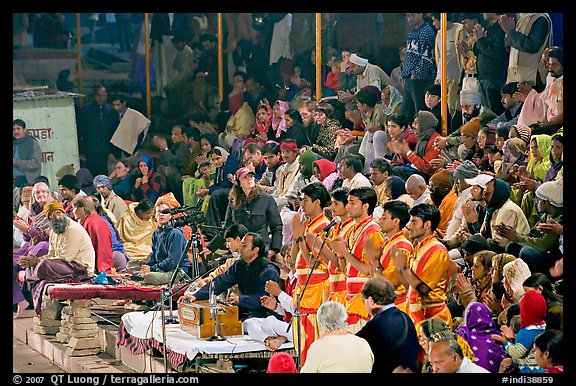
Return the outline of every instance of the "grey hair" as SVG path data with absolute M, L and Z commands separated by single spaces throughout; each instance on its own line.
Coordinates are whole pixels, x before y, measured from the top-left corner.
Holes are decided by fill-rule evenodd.
M 443 344 L 450 355 L 457 354 L 462 360 L 464 356 L 462 350 L 457 341 L 454 337 L 446 336 L 438 337 L 434 336 L 435 339 L 430 338 L 430 345 L 431 343 L 430 350 L 434 346 L 438 344 Z
M 346 321 L 348 316 L 345 307 L 341 303 L 333 301 L 327 301 L 322 304 L 319 308 L 317 312 L 317 318 L 319 326 L 321 331 L 325 332 L 329 332 L 348 327 Z

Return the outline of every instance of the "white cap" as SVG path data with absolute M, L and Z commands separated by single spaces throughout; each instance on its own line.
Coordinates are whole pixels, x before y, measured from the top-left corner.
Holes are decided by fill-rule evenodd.
M 485 189 L 487 184 L 495 178 L 491 176 L 486 174 L 478 174 L 477 176 L 471 179 L 464 179 L 464 180 L 468 185 L 473 186 L 479 186 L 484 189 Z
M 367 66 L 369 62 L 368 59 L 362 58 L 355 54 L 351 54 L 350 58 L 349 59 L 350 62 L 362 67 L 366 67 Z

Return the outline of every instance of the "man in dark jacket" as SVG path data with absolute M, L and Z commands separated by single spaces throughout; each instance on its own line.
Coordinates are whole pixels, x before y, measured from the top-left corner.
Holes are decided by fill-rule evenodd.
M 227 300 L 239 306 L 239 319 L 243 321 L 252 317 L 266 318 L 272 312 L 262 305 L 260 298 L 266 295 L 265 285 L 267 281 L 273 281 L 280 284 L 279 269 L 265 257 L 266 249 L 264 241 L 258 233 L 250 232 L 244 236 L 242 243 L 241 259 L 236 261 L 223 273 L 219 275 L 213 280 L 214 286 L 214 293 L 218 295 L 237 284 L 241 295 L 230 295 Z M 195 293 L 186 292 L 178 301 L 193 302 L 197 300 L 205 300 L 209 298 L 210 284 L 206 284 Z
M 13 182 L 16 187 L 21 187 L 25 184 L 32 184 L 36 178 L 41 174 L 42 160 L 42 153 L 40 145 L 37 139 L 29 134 L 25 122 L 21 119 L 15 119 L 13 122 Z
M 395 369 L 402 371 L 409 369 L 413 372 L 417 372 L 418 338 L 413 322 L 407 314 L 397 308 L 394 304 L 396 297 L 393 284 L 381 275 L 370 279 L 365 283 L 361 292 L 366 308 L 373 316 L 356 335 L 367 340 L 374 354 L 374 363 L 372 373 L 390 373 Z
M 108 160 L 114 159 L 114 164 L 121 155 L 121 150 L 109 143 L 119 123 L 119 116 L 115 109 L 107 101 L 107 94 L 105 86 L 98 86 L 95 90 L 93 102 L 83 107 L 78 111 L 77 120 L 78 142 L 80 154 L 81 166 L 88 168 L 93 176 L 101 174 L 109 175 L 108 166 Z

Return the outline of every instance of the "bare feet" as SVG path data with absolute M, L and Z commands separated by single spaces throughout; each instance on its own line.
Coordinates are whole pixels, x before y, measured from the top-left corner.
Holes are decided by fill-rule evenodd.
M 287 338 L 283 336 L 271 336 L 267 338 L 266 337 L 265 344 L 266 348 L 270 351 L 276 351 L 281 345 L 287 341 Z
M 118 300 L 114 302 L 111 304 L 114 306 L 123 306 L 129 303 L 131 301 L 129 300 Z
M 13 318 L 15 319 L 22 318 L 23 316 L 24 311 L 26 310 L 29 305 L 29 303 L 27 300 L 23 300 L 17 304 L 17 311 Z

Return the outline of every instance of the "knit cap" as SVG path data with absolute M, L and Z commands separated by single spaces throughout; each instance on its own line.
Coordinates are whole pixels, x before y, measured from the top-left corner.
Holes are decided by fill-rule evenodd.
M 461 128 L 461 133 L 470 135 L 476 138 L 478 134 L 482 127 L 481 124 L 481 118 L 479 117 L 474 117 L 464 124 Z
M 453 183 L 452 179 L 450 178 L 450 174 L 448 170 L 446 169 L 442 169 L 442 170 L 437 172 L 430 177 L 430 181 L 434 183 L 436 186 L 441 187 L 448 188 L 448 189 L 452 187 Z
M 480 173 L 476 166 L 471 160 L 466 160 L 456 167 L 453 172 L 453 179 L 473 179 Z
M 550 202 L 554 206 L 558 208 L 563 207 L 563 180 L 559 180 L 555 181 L 551 181 L 542 183 L 536 190 L 536 195 L 539 199 L 544 200 Z
M 530 127 L 523 125 L 513 125 L 513 126 L 516 130 L 520 138 L 527 144 L 529 144 L 532 130 Z
M 437 126 L 438 122 L 437 118 L 434 115 L 434 114 L 428 111 L 420 110 L 417 115 L 420 131 L 423 131 Z

